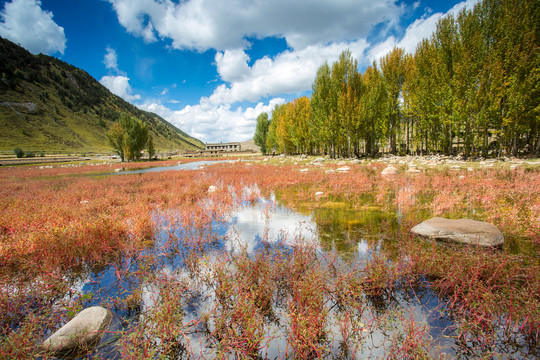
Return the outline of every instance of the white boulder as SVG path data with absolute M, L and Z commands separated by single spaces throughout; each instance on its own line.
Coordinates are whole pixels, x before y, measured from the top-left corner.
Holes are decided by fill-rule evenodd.
M 95 306 L 83 310 L 70 321 L 44 341 L 41 346 L 45 350 L 57 356 L 75 355 L 81 350 L 87 349 L 96 346 L 99 342 L 104 331 L 110 324 L 112 317 L 111 311 L 99 306 Z
M 417 225 L 411 229 L 411 233 L 429 239 L 435 240 L 488 247 L 495 247 L 502 246 L 504 242 L 504 238 L 502 233 L 497 227 L 490 223 L 468 219 L 449 219 L 437 217 L 425 221 Z
M 397 172 L 399 172 L 397 168 L 391 165 L 390 165 L 383 169 L 383 170 L 381 174 L 384 176 L 385 175 L 394 175 L 399 173 Z

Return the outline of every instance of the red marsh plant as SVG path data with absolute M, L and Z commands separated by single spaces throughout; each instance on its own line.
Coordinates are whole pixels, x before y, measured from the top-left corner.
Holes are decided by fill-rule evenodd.
M 426 360 L 435 358 L 431 353 L 431 338 L 427 324 L 422 324 L 416 321 L 414 317 L 408 318 L 401 315 L 398 318 L 401 329 L 393 334 L 390 340 L 390 345 L 387 353 L 386 358 L 390 360 L 399 359 L 405 359 Z M 438 355 L 437 359 L 444 359 L 443 355 Z
M 46 309 L 53 303 L 59 304 L 58 300 L 65 293 L 66 275 L 79 269 L 81 265 L 92 265 L 106 264 L 121 256 L 135 254 L 152 244 L 155 225 L 154 213 L 162 207 L 170 207 L 178 209 L 193 221 L 208 223 L 209 214 L 225 212 L 231 198 L 224 196 L 213 198 L 214 206 L 202 209 L 199 203 L 208 196 L 207 189 L 210 184 L 200 175 L 184 172 L 155 173 L 151 174 L 101 177 L 54 177 L 46 179 L 37 176 L 42 170 L 30 169 L 1 169 L 0 208 L 3 215 L 0 219 L 0 308 L 5 309 L 1 316 L 3 351 L 7 351 L 18 343 L 11 341 L 28 329 L 29 320 L 42 319 L 42 324 L 47 322 Z M 49 288 L 61 290 L 44 292 L 42 288 L 34 286 L 32 291 L 24 296 L 13 296 L 37 281 L 48 281 Z M 44 330 L 31 326 L 35 334 L 29 338 L 36 340 Z M 93 167 L 81 167 L 78 172 L 83 172 Z M 19 319 L 15 324 L 11 319 Z
M 288 286 L 290 290 L 290 297 L 287 316 L 289 320 L 289 326 L 288 344 L 292 349 L 293 356 L 298 359 L 317 358 L 324 357 L 328 351 L 325 345 L 327 338 L 325 327 L 328 310 L 327 303 L 327 269 L 323 267 L 314 250 L 306 247 L 296 247 L 293 253 L 289 269 Z
M 184 313 L 183 309 L 186 293 L 190 291 L 184 283 L 162 278 L 152 290 L 156 298 L 152 299 L 153 306 L 146 310 L 139 323 L 121 335 L 118 345 L 119 351 L 123 359 L 174 358 L 180 358 L 190 352 L 190 342 L 186 334 L 193 325 L 184 323 Z
M 373 199 L 388 213 L 399 209 L 401 216 L 401 234 L 395 239 L 384 238 L 396 245 L 401 261 L 382 253 L 376 255 L 361 268 L 333 267 L 332 259 L 323 261 L 314 249 L 298 247 L 289 252 L 262 252 L 253 258 L 243 254 L 229 254 L 208 281 L 216 293 L 216 304 L 209 315 L 215 325 L 210 336 L 222 356 L 255 357 L 271 339 L 266 326 L 279 303 L 286 316 L 288 356 L 299 358 L 328 357 L 330 337 L 328 322 L 329 309 L 339 303 L 342 337 L 355 341 L 364 327 L 358 324 L 366 306 L 364 297 L 391 292 L 404 279 L 426 276 L 451 310 L 463 337 L 482 339 L 481 356 L 486 353 L 501 325 L 506 337 L 527 336 L 533 347 L 538 346 L 539 310 L 540 177 L 538 170 L 493 168 L 470 172 L 429 169 L 414 175 L 403 171 L 388 179 L 379 175 L 384 165 L 350 165 L 349 173 L 325 173 L 338 165 L 310 167 L 308 172 L 299 172 L 304 165 L 272 165 L 235 163 L 214 166 L 192 172 L 170 172 L 98 177 L 69 176 L 99 171 L 108 172 L 117 165 L 40 169 L 33 167 L 0 170 L 0 325 L 0 358 L 32 358 L 42 334 L 55 329 L 69 317 L 63 308 L 81 305 L 63 297 L 68 291 L 68 282 L 64 275 L 86 266 L 105 266 L 125 256 L 139 256 L 145 249 L 154 246 L 159 217 L 168 218 L 169 237 L 161 246 L 162 252 L 181 251 L 188 271 L 194 274 L 202 271 L 198 265 L 206 247 L 217 240 L 211 230 L 214 219 L 223 219 L 240 200 L 256 200 L 257 192 L 245 193 L 246 199 L 239 197 L 245 187 L 256 184 L 264 197 L 274 193 L 292 209 L 308 204 L 313 209 L 332 199 L 346 200 L 353 209 L 360 208 Z M 160 279 L 160 296 L 154 308 L 146 310 L 142 323 L 119 335 L 123 357 L 130 358 L 160 356 L 173 357 L 192 352 L 185 335 L 195 324 L 184 324 L 183 306 L 192 289 L 172 279 Z M 523 236 L 530 252 L 489 251 L 466 248 L 456 250 L 424 244 L 408 235 L 408 230 L 427 215 L 460 217 L 463 213 L 495 223 L 506 234 Z M 428 340 L 419 324 L 409 324 L 403 337 L 392 346 L 392 354 L 422 358 Z M 149 278 L 155 257 L 148 256 L 148 266 L 139 270 L 142 278 Z M 183 226 L 188 236 L 177 236 L 175 231 Z M 128 303 L 141 302 L 134 293 Z M 209 185 L 217 186 L 217 192 L 208 193 Z M 323 199 L 314 195 L 323 191 Z
M 437 292 L 446 300 L 446 304 L 460 321 L 457 337 L 470 340 L 481 339 L 481 352 L 490 348 L 503 338 L 528 341 L 534 349 L 540 340 L 540 293 L 540 279 L 537 260 L 529 255 L 515 255 L 492 250 L 478 249 L 467 247 L 462 249 L 444 248 L 434 245 L 425 245 L 411 240 L 405 244 L 416 273 L 427 275 Z
M 271 314 L 273 298 L 276 286 L 275 268 L 264 257 L 261 252 L 252 259 L 244 252 L 240 254 L 231 254 L 220 261 L 216 268 L 213 280 L 216 302 L 213 312 L 214 324 L 212 335 L 215 339 L 219 357 L 227 357 L 227 354 L 233 354 L 239 358 L 245 358 L 256 357 L 264 339 L 264 330 L 265 318 Z

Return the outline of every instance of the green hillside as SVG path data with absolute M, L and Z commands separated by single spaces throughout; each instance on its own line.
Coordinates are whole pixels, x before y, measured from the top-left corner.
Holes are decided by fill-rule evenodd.
M 84 71 L 55 58 L 44 55 L 33 55 L 18 45 L 0 37 L 0 151 L 13 151 L 14 147 L 35 151 L 75 153 L 112 151 L 107 141 L 106 133 L 110 126 L 124 113 L 137 117 L 148 124 L 150 131 L 154 136 L 154 143 L 158 151 L 183 150 L 200 148 L 204 146 L 202 142 L 190 136 L 155 114 L 143 111 L 128 103 L 115 95 Z

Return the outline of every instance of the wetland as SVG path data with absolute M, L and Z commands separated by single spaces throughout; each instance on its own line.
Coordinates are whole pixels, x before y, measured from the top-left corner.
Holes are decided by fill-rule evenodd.
M 119 164 L 86 165 L 70 168 L 22 168 L 0 169 L 2 218 L 0 224 L 0 358 L 54 358 L 40 350 L 40 343 L 83 309 L 98 305 L 111 310 L 113 317 L 98 346 L 86 349 L 80 358 L 259 359 L 472 358 L 536 358 L 540 355 L 539 338 L 540 314 L 540 168 L 536 162 L 456 163 L 448 161 L 433 165 L 421 158 L 344 161 L 325 160 L 316 165 L 310 158 L 289 157 L 189 165 L 189 171 L 140 170 L 135 173 L 113 171 Z M 502 231 L 506 241 L 501 249 L 481 249 L 470 246 L 442 246 L 411 236 L 411 227 L 433 216 L 490 221 Z M 389 177 L 380 174 L 390 162 L 400 171 Z M 179 167 L 178 160 L 157 164 L 164 169 Z

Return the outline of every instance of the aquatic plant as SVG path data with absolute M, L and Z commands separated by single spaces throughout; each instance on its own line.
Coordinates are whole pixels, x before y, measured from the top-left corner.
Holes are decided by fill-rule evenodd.
M 251 161 L 214 165 L 194 171 L 174 171 L 114 176 L 97 174 L 112 173 L 118 165 L 106 164 L 59 168 L 24 167 L 0 170 L 0 358 L 29 358 L 39 353 L 39 342 L 90 303 L 100 301 L 115 311 L 125 324 L 113 331 L 97 353 L 106 349 L 119 358 L 163 357 L 174 358 L 265 358 L 280 344 L 279 356 L 302 358 L 358 357 L 370 350 L 367 339 L 376 336 L 384 339 L 379 350 L 388 358 L 425 358 L 443 356 L 427 325 L 400 311 L 406 301 L 419 301 L 421 291 L 433 293 L 452 325 L 443 333 L 454 338 L 454 353 L 479 357 L 510 353 L 534 358 L 539 353 L 540 289 L 540 178 L 538 168 L 524 166 L 512 169 L 508 166 L 455 171 L 436 167 L 412 174 L 402 170 L 391 178 L 381 177 L 382 163 L 351 164 L 347 173 L 330 172 L 340 166 L 332 161 L 300 173 L 309 163 L 300 159 L 264 162 Z M 323 245 L 315 247 L 300 236 L 280 241 L 269 238 L 268 232 L 261 234 L 260 245 L 253 253 L 236 247 L 225 249 L 219 228 L 228 224 L 233 209 L 273 196 L 288 207 L 309 214 L 320 211 L 316 218 Z M 482 250 L 469 247 L 451 248 L 425 243 L 409 235 L 409 228 L 433 215 L 452 217 L 469 217 L 492 222 L 503 231 L 507 240 L 502 250 Z M 98 282 L 105 272 L 111 276 L 114 290 L 81 291 L 83 285 Z M 385 321 L 392 317 L 403 325 L 383 331 Z M 363 213 L 378 214 L 377 223 L 362 220 Z M 356 256 L 358 243 L 367 248 L 365 255 Z M 137 169 L 145 164 L 122 164 Z M 152 165 L 175 165 L 175 161 Z

